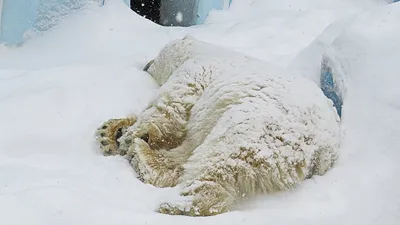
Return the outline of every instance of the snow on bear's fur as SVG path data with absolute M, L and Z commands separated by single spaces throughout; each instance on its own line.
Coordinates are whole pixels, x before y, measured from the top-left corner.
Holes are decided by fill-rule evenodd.
M 182 191 L 180 200 L 162 203 L 157 210 L 162 213 L 195 216 L 209 216 L 229 211 L 242 198 L 296 187 L 303 180 L 315 175 L 322 175 L 333 166 L 338 157 L 339 141 L 339 118 L 331 102 L 313 82 L 299 77 L 293 77 L 261 61 L 199 41 L 190 36 L 167 44 L 146 69 L 161 86 L 157 96 L 139 116 L 123 119 L 111 120 L 98 130 L 99 140 L 104 153 L 125 155 L 143 182 L 159 187 L 177 187 Z

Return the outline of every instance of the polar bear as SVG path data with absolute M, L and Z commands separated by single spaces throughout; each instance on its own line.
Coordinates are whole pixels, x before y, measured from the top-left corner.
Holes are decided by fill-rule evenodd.
M 145 68 L 161 87 L 158 94 L 145 110 L 137 117 L 110 120 L 97 130 L 98 139 L 105 155 L 123 155 L 128 159 L 141 181 L 159 187 L 179 187 L 181 197 L 176 200 L 162 203 L 157 212 L 176 215 L 201 216 L 210 216 L 230 211 L 234 205 L 244 198 L 296 187 L 304 180 L 314 175 L 322 175 L 332 168 L 338 157 L 340 135 L 339 118 L 332 103 L 312 81 L 293 76 L 262 61 L 197 40 L 188 36 L 166 45 L 155 59 L 150 62 Z

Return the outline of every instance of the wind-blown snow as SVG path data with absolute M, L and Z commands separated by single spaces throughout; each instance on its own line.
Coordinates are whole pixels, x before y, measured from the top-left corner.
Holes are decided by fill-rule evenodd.
M 1 222 L 8 225 L 81 224 L 230 224 L 300 224 L 397 225 L 400 220 L 400 183 L 396 177 L 399 171 L 400 103 L 398 62 L 400 55 L 399 3 L 383 6 L 380 1 L 322 0 L 281 1 L 265 0 L 233 1 L 231 11 L 212 13 L 206 25 L 189 28 L 162 28 L 133 14 L 120 0 L 109 0 L 105 7 L 88 9 L 70 16 L 68 20 L 43 36 L 31 40 L 20 48 L 0 48 L 0 199 Z M 121 117 L 131 113 L 139 113 L 148 103 L 159 86 L 141 68 L 167 43 L 188 33 L 200 39 L 263 59 L 279 66 L 289 66 L 293 69 L 301 68 L 305 76 L 317 81 L 320 64 L 318 52 L 324 52 L 338 61 L 345 71 L 347 92 L 344 98 L 342 127 L 344 134 L 339 164 L 324 176 L 309 180 L 296 190 L 274 194 L 253 200 L 242 206 L 236 211 L 209 218 L 192 218 L 155 214 L 154 209 L 174 190 L 153 188 L 138 181 L 128 163 L 121 157 L 104 158 L 94 143 L 94 131 L 101 122 L 112 117 Z M 334 21 L 346 17 L 346 22 L 324 34 L 324 47 L 319 50 L 310 45 L 302 56 L 298 54 Z

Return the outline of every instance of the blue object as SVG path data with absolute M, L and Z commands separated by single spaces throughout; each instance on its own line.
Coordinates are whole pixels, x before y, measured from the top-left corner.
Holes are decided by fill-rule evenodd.
M 91 1 L 83 0 L 3 0 L 3 4 L 1 8 L 0 31 L 0 43 L 15 45 L 23 44 L 24 40 L 24 34 L 29 31 L 44 31 L 49 29 L 61 21 L 64 16 L 68 15 L 71 11 L 76 10 L 88 4 Z
M 332 100 L 339 116 L 341 118 L 343 101 L 342 98 L 338 95 L 337 91 L 337 87 L 335 87 L 334 76 L 333 72 L 332 71 L 332 66 L 329 59 L 327 57 L 323 57 L 321 65 L 320 84 L 323 92 L 328 98 Z
M 0 41 L 3 42 L 13 44 L 18 44 L 22 42 L 24 33 L 32 27 L 35 23 L 37 12 L 39 8 L 40 4 L 40 0 L 3 0 L 3 3 L 1 17 L 1 22 L 0 26 L 1 30 L 0 37 Z
M 227 1 L 225 0 L 198 0 L 197 3 L 197 11 L 195 20 L 195 24 L 203 24 L 207 18 L 209 14 L 210 11 L 215 9 L 216 10 L 221 10 L 230 6 L 232 2 L 232 0 L 229 0 L 228 4 L 226 6 Z

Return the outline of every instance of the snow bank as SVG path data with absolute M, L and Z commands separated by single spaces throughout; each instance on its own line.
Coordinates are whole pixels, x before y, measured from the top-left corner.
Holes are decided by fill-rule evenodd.
M 309 46 L 299 53 L 297 57 L 290 63 L 289 67 L 295 70 L 302 72 L 303 76 L 307 77 L 320 85 L 326 95 L 335 102 L 335 106 L 340 113 L 343 102 L 343 99 L 346 94 L 348 87 L 347 88 L 348 77 L 347 75 L 349 68 L 347 68 L 349 63 L 345 57 L 337 56 L 338 53 L 334 50 L 335 43 L 337 43 L 340 35 L 346 35 L 344 34 L 353 28 L 350 25 L 358 22 L 353 20 L 359 20 L 360 15 L 349 15 L 333 23 L 315 40 Z M 364 39 L 364 36 L 369 37 L 369 34 L 363 34 L 367 31 L 371 29 L 369 25 L 363 24 L 363 28 L 356 32 L 360 31 L 360 41 Z M 351 40 L 351 43 L 357 43 L 357 45 L 363 45 L 359 41 Z M 363 12 L 368 14 L 370 12 Z
M 199 39 L 215 44 L 235 50 L 280 66 L 287 67 L 300 51 L 306 47 L 329 26 L 338 19 L 351 16 L 358 12 L 361 12 L 387 3 L 383 0 L 325 0 L 321 1 L 311 0 L 297 0 L 299 1 L 287 0 L 280 1 L 272 0 L 241 0 L 232 2 L 229 10 L 219 11 L 212 11 L 205 22 L 205 26 L 189 28 L 187 32 Z
M 333 70 L 333 75 L 336 80 L 340 81 L 338 86 L 343 97 L 343 122 L 344 135 L 342 151 L 341 166 L 331 175 L 337 178 L 336 190 L 341 192 L 341 196 L 348 196 L 346 201 L 347 209 L 352 208 L 350 216 L 340 218 L 336 223 L 348 224 L 350 220 L 357 224 L 395 224 L 399 221 L 400 209 L 400 183 L 397 179 L 393 179 L 400 170 L 398 162 L 400 155 L 400 144 L 398 140 L 400 133 L 398 116 L 400 107 L 400 90 L 398 86 L 398 75 L 400 71 L 398 64 L 398 60 L 400 56 L 400 28 L 398 24 L 400 17 L 400 3 L 395 3 L 372 11 L 359 14 L 345 23 L 330 29 L 299 56 L 296 67 L 306 69 L 314 78 L 318 77 L 321 63 L 321 52 L 331 61 L 330 66 Z M 351 185 L 351 189 L 345 187 Z M 368 175 L 364 176 L 367 170 Z M 305 64 L 301 65 L 302 60 Z

